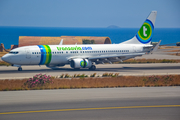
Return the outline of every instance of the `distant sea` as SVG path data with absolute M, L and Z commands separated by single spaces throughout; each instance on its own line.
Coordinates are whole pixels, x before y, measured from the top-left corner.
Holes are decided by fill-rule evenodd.
M 132 38 L 137 32 L 140 29 L 138 28 L 68 28 L 48 27 L 2 27 L 1 25 L 0 30 L 0 43 L 3 43 L 7 49 L 11 47 L 9 46 L 13 44 L 18 46 L 18 42 L 19 36 L 50 36 L 54 37 L 63 36 L 97 36 L 102 37 L 100 36 L 106 37 L 110 37 L 112 43 L 120 43 L 127 40 Z M 175 45 L 176 42 L 180 42 L 180 28 L 155 28 L 154 33 L 152 40 L 152 42 L 157 42 L 160 40 L 162 40 L 161 45 L 168 44 Z M 170 44 L 173 43 L 175 44 Z

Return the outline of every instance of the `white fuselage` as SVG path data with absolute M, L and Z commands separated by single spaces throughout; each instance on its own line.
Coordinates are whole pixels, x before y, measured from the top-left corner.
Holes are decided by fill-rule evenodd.
M 46 64 L 53 65 L 64 64 L 68 64 L 69 62 L 68 60 L 72 58 L 87 58 L 95 56 L 101 56 L 106 55 L 104 56 L 112 55 L 119 56 L 123 56 L 123 54 L 129 54 L 144 53 L 147 51 L 143 51 L 143 47 L 148 46 L 146 45 L 121 44 L 109 44 L 103 45 L 105 44 L 99 45 L 86 44 L 84 45 L 49 45 L 50 49 L 50 51 L 46 50 L 43 52 L 40 47 L 36 46 L 28 46 L 17 48 L 13 50 L 9 53 L 4 56 L 3 57 L 4 60 L 12 64 L 23 65 L 41 65 Z M 80 47 L 82 49 L 77 49 Z M 44 62 L 42 60 L 43 58 Z

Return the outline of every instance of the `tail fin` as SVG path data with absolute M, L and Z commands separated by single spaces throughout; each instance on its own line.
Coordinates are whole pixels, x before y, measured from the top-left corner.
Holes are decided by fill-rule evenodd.
M 150 44 L 152 37 L 154 29 L 155 22 L 157 13 L 157 11 L 152 11 L 141 27 L 136 35 L 131 39 L 122 43 L 123 44 Z

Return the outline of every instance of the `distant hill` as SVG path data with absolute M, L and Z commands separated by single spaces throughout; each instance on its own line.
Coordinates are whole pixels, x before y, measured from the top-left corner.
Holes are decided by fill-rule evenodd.
M 115 25 L 111 25 L 106 28 L 120 28 L 120 27 Z

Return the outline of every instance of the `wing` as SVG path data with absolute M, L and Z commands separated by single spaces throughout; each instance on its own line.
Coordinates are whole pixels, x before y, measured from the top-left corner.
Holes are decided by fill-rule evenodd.
M 104 55 L 90 56 L 74 56 L 67 59 L 70 61 L 72 60 L 70 59 L 80 58 L 84 59 L 88 59 L 92 61 L 92 62 L 101 63 L 107 62 L 111 63 L 112 62 L 121 61 L 132 58 L 137 56 L 141 56 L 145 54 L 146 53 L 122 53 L 120 54 L 113 54 L 109 55 L 108 53 L 108 55 Z

